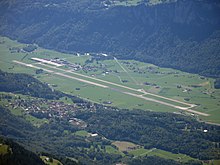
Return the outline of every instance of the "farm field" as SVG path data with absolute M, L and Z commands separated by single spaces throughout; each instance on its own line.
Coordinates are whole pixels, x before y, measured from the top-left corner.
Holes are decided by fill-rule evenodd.
M 12 52 L 11 49 L 16 48 L 22 49 L 25 45 L 9 39 L 5 37 L 0 37 L 0 69 L 7 72 L 26 73 L 30 74 L 42 81 L 47 83 L 53 88 L 69 94 L 76 95 L 82 98 L 98 103 L 105 104 L 109 106 L 116 106 L 121 108 L 149 110 L 153 111 L 185 113 L 196 117 L 208 122 L 216 123 L 220 123 L 220 90 L 213 87 L 214 79 L 209 78 L 172 69 L 158 67 L 154 65 L 130 60 L 119 60 L 115 58 L 108 58 L 102 55 L 91 56 L 92 53 L 82 54 L 66 54 L 40 48 L 32 52 L 25 52 L 21 51 L 17 52 Z M 56 66 L 33 60 L 32 58 L 62 60 L 68 63 L 68 65 Z M 35 72 L 40 69 L 44 69 L 41 74 Z M 73 65 L 82 67 L 74 70 Z M 100 61 L 99 56 L 102 57 Z
M 3 155 L 11 153 L 10 152 L 10 147 L 8 145 L 2 144 L 0 142 L 0 155 Z
M 63 164 L 59 161 L 55 159 L 44 156 L 40 156 L 40 157 L 43 161 L 45 164 L 52 165 L 61 165 Z
M 142 146 L 140 146 L 130 142 L 120 141 L 116 141 L 111 144 L 115 145 L 120 152 L 126 153 L 133 156 L 134 158 L 138 157 L 151 156 L 158 156 L 163 158 L 170 159 L 177 161 L 183 162 L 187 162 L 191 160 L 197 160 L 189 156 L 182 154 L 176 154 L 166 151 L 154 148 L 150 149 L 146 149 Z
M 115 6 L 135 6 L 142 3 L 144 2 L 141 0 L 123 0 L 125 1 L 121 0 L 115 0 L 113 1 L 109 1 L 113 4 L 110 5 Z M 164 3 L 164 1 L 160 0 L 150 0 L 147 2 L 145 2 L 146 4 L 151 5 L 158 5 L 156 4 Z

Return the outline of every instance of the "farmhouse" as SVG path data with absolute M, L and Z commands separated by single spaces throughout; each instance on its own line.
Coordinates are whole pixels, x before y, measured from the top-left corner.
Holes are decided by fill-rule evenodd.
M 95 137 L 99 135 L 96 133 L 94 134 L 90 134 L 91 137 Z

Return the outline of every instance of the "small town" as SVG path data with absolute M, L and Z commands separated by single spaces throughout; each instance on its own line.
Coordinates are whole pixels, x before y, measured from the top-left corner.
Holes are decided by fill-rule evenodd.
M 66 120 L 73 125 L 78 126 L 76 127 L 84 128 L 87 126 L 85 122 L 79 119 L 75 118 L 75 113 L 80 110 L 82 109 L 86 109 L 86 107 L 85 103 L 67 104 L 62 101 L 55 101 L 51 100 L 51 101 L 45 99 L 27 98 L 23 98 L 17 97 L 12 99 L 12 97 L 7 97 L 8 104 L 4 105 L 10 109 L 14 110 L 18 110 L 19 109 L 27 115 L 30 115 L 39 119 L 62 119 Z M 1 96 L 2 101 L 4 97 Z

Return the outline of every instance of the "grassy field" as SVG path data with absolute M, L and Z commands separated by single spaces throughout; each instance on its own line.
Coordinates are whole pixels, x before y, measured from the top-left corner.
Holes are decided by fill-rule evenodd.
M 73 134 L 80 136 L 85 137 L 87 137 L 89 133 L 86 131 L 82 130 L 81 131 L 77 131 Z
M 158 149 L 156 149 L 151 152 L 147 154 L 150 156 L 158 156 L 163 158 L 170 159 L 177 161 L 183 162 L 187 162 L 191 160 L 197 160 L 193 158 L 183 154 L 173 154 L 173 153 Z
M 129 151 L 134 149 L 132 148 L 138 148 L 138 145 L 135 144 L 130 142 L 120 141 L 116 141 L 111 144 L 117 147 L 119 151 Z
M 129 154 L 131 154 L 135 156 L 133 157 L 144 156 L 158 156 L 163 158 L 175 160 L 176 161 L 187 162 L 191 160 L 195 160 L 195 159 L 183 154 L 173 154 L 173 153 L 158 149 L 152 148 L 154 149 L 149 149 L 139 148 L 141 149 L 137 149 L 129 152 Z
M 111 145 L 106 145 L 105 144 L 104 149 L 99 145 L 98 146 L 99 149 L 104 152 L 111 154 L 117 154 L 123 156 L 127 156 L 135 158 L 139 157 L 152 156 L 156 156 L 167 159 L 171 159 L 177 161 L 186 163 L 187 162 L 191 160 L 198 160 L 183 154 L 176 154 L 166 151 L 154 148 L 150 149 L 144 149 L 144 147 L 130 142 L 124 141 L 115 141 L 111 143 L 113 144 Z M 84 135 L 85 131 L 77 131 L 76 133 L 80 135 Z M 91 146 L 91 148 L 87 148 L 87 150 L 96 150 L 98 149 L 93 147 L 95 146 Z M 114 146 L 116 147 L 113 147 Z
M 144 1 L 142 0 L 114 0 L 114 1 L 112 0 L 112 2 L 111 0 L 112 6 L 136 6 L 142 2 Z M 163 1 L 161 0 L 150 0 L 146 3 L 149 5 L 155 5 L 163 3 Z M 169 0 L 165 1 L 166 2 Z
M 63 164 L 59 161 L 55 159 L 51 158 L 51 160 L 49 160 L 49 158 L 45 156 L 40 156 L 40 157 L 44 162 L 45 164 L 50 165 L 61 165 Z
M 204 163 L 204 165 L 220 165 L 220 160 L 213 160 L 208 163 Z
M 189 156 L 182 154 L 174 154 L 170 152 L 154 148 L 150 149 L 144 149 L 144 147 L 142 146 L 140 146 L 130 142 L 120 141 L 116 141 L 111 144 L 114 145 L 118 148 L 118 151 L 123 152 L 125 152 L 126 151 L 129 155 L 134 157 L 134 158 L 138 157 L 151 156 L 158 156 L 163 158 L 170 159 L 177 161 L 183 162 L 187 162 L 191 160 L 197 160 Z
M 2 156 L 9 153 L 10 151 L 9 146 L 4 144 L 0 144 L 0 156 Z
M 118 150 L 109 145 L 108 145 L 104 147 L 106 148 L 105 149 L 107 153 L 111 154 L 115 154 L 122 155 L 123 157 L 124 154 Z
M 103 104 L 109 101 L 111 106 L 116 106 L 120 108 L 139 109 L 164 112 L 177 112 L 182 110 L 155 102 L 154 102 L 122 93 L 125 92 L 131 92 L 131 90 L 118 86 L 99 81 L 99 80 L 106 81 L 131 88 L 138 90 L 138 89 L 142 89 L 153 94 L 191 104 L 196 104 L 197 106 L 191 109 L 208 114 L 209 116 L 198 115 L 202 120 L 215 123 L 220 123 L 220 90 L 214 89 L 213 86 L 214 81 L 213 79 L 172 69 L 159 67 L 151 64 L 139 62 L 131 60 L 111 60 L 97 61 L 95 60 L 91 63 L 85 63 L 93 57 L 85 55 L 77 56 L 39 48 L 35 51 L 31 53 L 21 52 L 12 53 L 8 48 L 16 47 L 21 48 L 25 46 L 25 45 L 4 37 L 0 37 L 0 69 L 4 71 L 20 73 L 27 73 L 32 75 L 44 82 L 48 83 L 51 87 L 69 94 L 75 95 L 91 101 Z M 71 73 L 65 73 L 62 69 L 67 70 L 71 69 L 67 67 L 53 68 L 49 65 L 42 65 L 30 59 L 34 57 L 52 59 L 56 57 L 57 58 L 63 59 L 69 62 L 92 68 L 91 70 L 83 70 L 75 71 L 78 75 Z M 44 72 L 41 74 L 36 74 L 36 69 L 14 63 L 13 60 L 15 60 L 41 67 L 62 73 L 68 76 L 72 76 L 104 85 L 108 86 L 108 88 L 104 88 L 64 77 L 51 73 Z M 171 100 L 166 100 L 150 95 L 145 94 L 139 91 L 132 91 L 132 93 L 149 98 L 170 103 L 176 106 L 187 106 L 180 103 L 178 103 Z M 84 78 L 80 75 L 89 76 Z M 15 113 L 19 114 L 19 110 Z

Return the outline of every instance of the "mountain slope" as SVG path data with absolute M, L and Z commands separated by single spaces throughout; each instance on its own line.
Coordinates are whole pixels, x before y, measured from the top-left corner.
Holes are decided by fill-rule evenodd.
M 75 0 L 67 1 L 47 0 L 47 1 L 33 0 L 29 1 L 23 0 L 18 2 L 10 1 L 0 3 L 1 8 L 0 27 L 0 34 L 5 35 L 23 42 L 30 43 L 36 43 L 43 47 L 66 52 L 106 52 L 123 59 L 134 59 L 153 63 L 162 66 L 176 68 L 186 71 L 214 77 L 220 77 L 220 18 L 220 4 L 218 0 L 195 0 L 189 1 L 181 0 L 171 3 L 164 3 L 152 6 L 148 6 L 143 3 L 137 6 L 126 7 L 126 6 L 109 7 L 104 5 L 104 1 L 100 0 L 93 1 L 85 0 L 81 1 Z
M 15 165 L 13 164 L 20 165 L 30 165 L 28 164 L 37 165 L 44 165 L 44 163 L 37 155 L 32 152 L 25 149 L 23 147 L 16 143 L 11 140 L 4 138 L 0 137 L 0 149 L 4 146 L 7 146 L 7 152 L 3 154 L 0 150 L 0 163 L 2 165 Z

